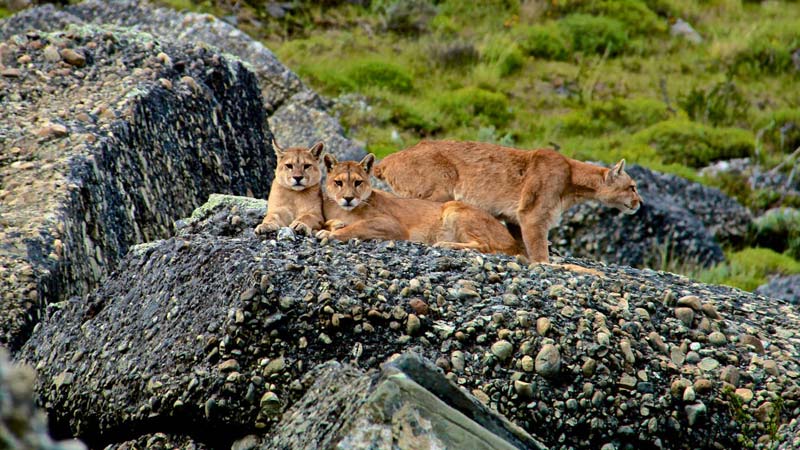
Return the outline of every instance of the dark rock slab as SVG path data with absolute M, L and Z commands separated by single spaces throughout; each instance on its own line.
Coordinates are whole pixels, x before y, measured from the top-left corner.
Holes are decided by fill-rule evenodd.
M 410 351 L 382 365 L 380 372 L 373 370 L 367 372 L 336 362 L 322 364 L 309 373 L 304 379 L 310 386 L 306 394 L 285 413 L 281 421 L 260 448 L 336 448 L 347 449 L 386 448 L 431 448 L 510 449 L 544 449 L 545 447 L 525 432 L 485 406 L 444 376 L 439 368 Z
M 372 242 L 328 243 L 280 232 L 259 239 L 252 230 L 259 207 L 234 201 L 228 207 L 221 203 L 186 223 L 177 237 L 136 247 L 84 302 L 78 298 L 53 306 L 19 356 L 40 371 L 37 389 L 55 425 L 86 440 L 94 447 L 157 433 L 185 436 L 214 448 L 223 448 L 251 434 L 266 440 L 279 430 L 281 419 L 311 388 L 307 378 L 313 368 L 332 359 L 362 370 L 377 369 L 388 357 L 412 349 L 441 368 L 452 381 L 551 448 L 600 448 L 606 444 L 644 448 L 736 448 L 742 425 L 730 420 L 728 385 L 741 389 L 749 408 L 758 409 L 782 396 L 781 423 L 800 415 L 800 334 L 800 317 L 795 306 L 723 287 L 706 285 L 666 273 L 604 265 L 577 259 L 553 259 L 561 265 L 524 265 L 513 258 L 443 250 L 406 242 Z M 539 360 L 547 360 L 554 369 L 541 373 Z M 755 440 L 764 432 L 763 424 L 750 433 Z
M 667 268 L 671 264 L 697 264 L 707 267 L 725 260 L 720 244 L 739 245 L 746 237 L 752 218 L 748 210 L 716 189 L 707 187 L 673 175 L 663 174 L 635 165 L 626 170 L 636 180 L 644 202 L 641 210 L 632 216 L 621 215 L 618 211 L 595 204 L 583 204 L 573 208 L 564 214 L 561 225 L 554 230 L 551 239 L 556 250 L 565 255 L 593 258 L 611 263 L 623 264 L 639 267 Z
M 754 292 L 759 295 L 788 301 L 794 304 L 800 304 L 800 275 L 790 275 L 788 276 L 777 276 L 773 278 L 766 284 L 758 287 Z
M 244 65 L 207 48 L 158 41 L 148 34 L 121 29 L 86 26 L 65 32 L 32 32 L 11 37 L 0 44 L 0 63 L 20 69 L 20 77 L 0 77 L 0 105 L 5 119 L 0 124 L 0 273 L 0 342 L 15 348 L 25 341 L 43 305 L 86 293 L 134 244 L 167 236 L 173 232 L 173 219 L 187 215 L 214 191 L 266 197 L 275 164 L 257 80 Z

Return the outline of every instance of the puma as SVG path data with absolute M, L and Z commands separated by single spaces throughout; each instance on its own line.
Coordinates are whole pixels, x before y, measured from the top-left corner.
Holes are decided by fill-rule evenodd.
M 263 234 L 287 226 L 298 232 L 310 235 L 314 231 L 320 229 L 323 223 L 322 206 L 322 195 L 320 186 L 321 172 L 319 165 L 321 155 L 324 149 L 324 144 L 320 141 L 309 149 L 301 147 L 293 147 L 283 150 L 273 138 L 272 144 L 277 158 L 276 172 L 268 198 L 268 211 L 263 220 L 255 229 L 255 234 Z
M 558 222 L 563 212 L 576 204 L 589 200 L 595 200 L 629 214 L 635 213 L 642 203 L 635 181 L 624 171 L 625 163 L 624 158 L 610 169 L 569 158 L 549 149 L 525 151 L 487 143 L 446 141 L 424 141 L 414 146 L 388 156 L 375 166 L 374 175 L 387 183 L 399 196 L 437 201 L 458 200 L 480 208 L 509 223 L 518 224 L 529 258 L 537 262 L 548 262 L 548 233 Z
M 424 200 L 403 198 L 372 188 L 369 180 L 375 157 L 370 153 L 361 162 L 347 161 L 341 163 L 328 153 L 323 159 L 327 172 L 323 210 L 326 219 L 325 228 L 317 233 L 318 238 L 332 238 L 340 240 L 360 239 L 409 240 L 451 249 L 473 249 L 487 253 L 524 254 L 524 251 L 502 223 L 484 211 L 456 201 L 443 203 Z

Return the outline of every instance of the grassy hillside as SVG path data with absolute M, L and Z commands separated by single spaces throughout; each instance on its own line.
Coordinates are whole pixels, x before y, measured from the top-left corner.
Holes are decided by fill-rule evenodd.
M 192 7 L 221 15 L 235 14 L 240 28 L 259 38 L 312 87 L 336 101 L 336 110 L 350 135 L 380 157 L 415 143 L 422 138 L 449 138 L 488 141 L 524 148 L 559 145 L 563 153 L 579 159 L 612 162 L 620 158 L 720 188 L 758 214 L 775 206 L 800 206 L 800 199 L 764 189 L 751 189 L 742 175 L 702 176 L 700 169 L 716 161 L 747 156 L 766 169 L 780 165 L 787 174 L 797 162 L 788 157 L 800 144 L 800 53 L 792 55 L 800 46 L 800 3 L 783 1 L 695 0 L 555 0 L 545 1 L 375 0 L 364 5 L 333 1 L 298 4 L 281 19 L 272 18 L 261 2 L 252 1 L 234 11 L 223 4 L 207 2 Z M 759 221 L 751 246 L 786 237 L 770 249 L 728 249 L 729 263 L 705 272 L 682 266 L 681 270 L 709 282 L 728 284 L 750 290 L 767 281 L 769 273 L 800 273 L 800 219 L 796 214 Z M 701 42 L 669 33 L 678 19 L 689 23 L 701 37 Z M 677 269 L 668 260 L 663 268 Z
M 621 159 L 721 188 L 757 214 L 776 206 L 800 207 L 800 197 L 782 196 L 771 190 L 750 188 L 742 175 L 701 176 L 700 169 L 716 161 L 748 156 L 762 167 L 789 173 L 798 161 L 789 157 L 800 144 L 800 2 L 786 1 L 696 0 L 517 0 L 472 2 L 457 0 L 399 0 L 295 2 L 275 18 L 263 0 L 160 0 L 161 4 L 235 18 L 239 27 L 262 41 L 310 86 L 336 101 L 336 111 L 351 137 L 364 143 L 369 151 L 382 156 L 416 143 L 420 138 L 447 138 L 489 141 L 527 149 L 556 144 L 564 154 L 580 159 L 612 162 Z M 797 273 L 800 256 L 800 214 L 776 214 L 759 222 L 751 246 L 769 243 L 773 250 L 729 249 L 729 264 L 703 273 L 683 268 L 702 279 L 752 289 L 772 272 Z M 670 34 L 672 25 L 685 20 L 700 34 L 701 42 Z

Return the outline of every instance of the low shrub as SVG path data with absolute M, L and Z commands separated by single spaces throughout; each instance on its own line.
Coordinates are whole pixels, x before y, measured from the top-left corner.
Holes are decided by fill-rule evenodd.
M 750 104 L 735 83 L 728 81 L 724 81 L 715 84 L 708 89 L 703 89 L 695 87 L 688 93 L 679 97 L 678 102 L 679 106 L 684 109 L 692 120 L 708 123 L 714 126 L 728 126 L 742 121 L 746 121 L 749 113 Z
M 717 128 L 691 121 L 676 119 L 660 122 L 635 134 L 634 139 L 648 144 L 655 148 L 665 164 L 677 163 L 696 168 L 703 167 L 714 161 L 751 156 L 754 149 L 754 137 L 751 132 L 737 128 Z
M 519 36 L 518 41 L 520 46 L 525 53 L 539 58 L 555 60 L 565 60 L 569 55 L 570 44 L 561 29 L 551 22 L 543 25 L 533 25 L 522 28 L 518 32 Z
M 665 120 L 669 118 L 669 113 L 665 104 L 656 100 L 644 98 L 640 99 L 615 99 L 608 101 L 593 102 L 584 110 L 567 115 L 564 119 L 561 132 L 571 134 L 583 134 L 596 135 L 621 129 L 629 131 L 635 131 Z
M 429 51 L 435 66 L 446 69 L 460 69 L 474 65 L 479 59 L 480 55 L 474 44 L 470 42 L 460 41 L 445 43 L 436 43 L 432 44 Z
M 777 208 L 768 211 L 754 221 L 754 243 L 759 246 L 769 248 L 777 252 L 785 252 L 790 256 L 800 260 L 800 210 L 792 208 Z
M 667 28 L 665 22 L 648 6 L 648 2 L 640 0 L 573 0 L 565 1 L 554 2 L 556 12 L 561 15 L 573 14 L 577 13 L 614 19 L 624 24 L 627 31 L 633 35 L 646 35 L 656 32 L 665 32 Z
M 800 109 L 796 109 L 784 108 L 771 112 L 757 122 L 756 127 L 757 130 L 763 130 L 761 137 L 762 143 L 779 152 L 786 153 L 792 152 L 800 146 Z
M 712 268 L 701 272 L 697 275 L 697 279 L 706 283 L 727 285 L 750 291 L 767 282 L 770 275 L 776 274 L 787 275 L 800 273 L 800 263 L 789 256 L 780 254 L 772 250 L 764 248 L 747 248 L 740 251 L 727 254 L 728 261 Z
M 403 93 L 411 91 L 413 87 L 413 83 L 412 78 L 407 69 L 398 65 L 380 60 L 368 60 L 358 62 L 347 70 L 346 74 L 346 78 L 352 82 L 352 85 L 355 90 L 362 90 L 366 88 L 374 87 L 386 89 L 393 92 Z
M 504 77 L 514 73 L 521 69 L 524 63 L 524 56 L 516 43 L 507 37 L 492 38 L 483 49 L 482 58 L 484 62 L 497 68 L 499 76 Z
M 800 47 L 800 22 L 785 24 L 778 24 L 760 29 L 752 34 L 746 45 L 733 55 L 732 68 L 734 72 L 754 75 L 765 74 L 775 74 L 784 73 L 795 69 L 791 54 Z
M 382 10 L 386 28 L 390 31 L 400 34 L 407 35 L 417 35 L 427 31 L 431 19 L 436 15 L 437 11 L 433 3 L 427 0 L 395 0 L 384 6 L 382 2 L 375 2 L 372 8 Z
M 608 52 L 609 56 L 615 56 L 625 51 L 629 41 L 629 36 L 624 23 L 612 18 L 578 13 L 566 16 L 558 22 L 565 34 L 570 37 L 574 50 L 589 54 L 603 54 Z
M 431 106 L 426 102 L 421 102 L 397 98 L 389 102 L 390 114 L 390 121 L 395 124 L 404 129 L 412 130 L 417 133 L 425 136 L 430 135 L 442 129 L 442 117 L 437 107 Z
M 500 127 L 504 125 L 511 119 L 512 115 L 509 109 L 509 102 L 504 94 L 493 92 L 477 87 L 466 87 L 444 94 L 439 100 L 439 107 L 443 114 L 457 125 L 471 125 L 476 119 L 479 125 Z

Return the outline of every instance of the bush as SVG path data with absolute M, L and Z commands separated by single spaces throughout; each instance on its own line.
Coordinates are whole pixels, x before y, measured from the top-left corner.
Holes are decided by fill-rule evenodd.
M 486 63 L 496 67 L 500 76 L 505 77 L 521 69 L 524 63 L 524 56 L 516 43 L 507 38 L 496 38 L 491 40 L 485 47 L 483 53 L 483 59 Z
M 570 44 L 560 29 L 552 23 L 544 25 L 534 25 L 523 28 L 520 32 L 519 43 L 522 49 L 526 54 L 541 58 L 555 60 L 565 60 L 569 55 Z
M 714 161 L 751 156 L 754 149 L 754 138 L 751 132 L 736 128 L 716 128 L 694 122 L 683 120 L 668 120 L 654 125 L 637 133 L 633 138 L 640 142 L 644 142 L 654 147 L 666 164 L 677 163 L 697 168 L 705 166 Z
M 800 45 L 800 22 L 785 24 L 776 24 L 767 28 L 763 28 L 753 34 L 744 48 L 740 50 L 733 56 L 732 69 L 737 72 L 755 75 L 764 73 L 769 74 L 775 74 L 784 73 L 793 68 L 792 54 Z
M 501 93 L 492 92 L 476 87 L 468 87 L 446 93 L 439 101 L 439 107 L 442 113 L 459 125 L 472 125 L 475 118 L 482 125 L 492 125 L 499 127 L 506 124 L 512 117 L 506 96 Z
M 442 128 L 441 124 L 442 120 L 439 111 L 435 107 L 431 107 L 425 102 L 413 101 L 397 98 L 389 102 L 390 114 L 390 121 L 405 129 L 412 130 L 421 135 L 429 135 L 438 131 Z
M 732 125 L 738 122 L 747 120 L 750 105 L 736 85 L 730 81 L 718 82 L 706 91 L 695 87 L 686 95 L 679 97 L 678 102 L 679 106 L 684 109 L 692 120 L 701 121 L 715 126 L 726 125 Z
M 624 24 L 618 20 L 612 18 L 582 14 L 572 14 L 559 21 L 559 26 L 563 29 L 564 33 L 570 37 L 574 50 L 583 52 L 587 54 L 603 54 L 608 52 L 609 56 L 615 56 L 625 51 L 629 41 L 629 37 Z
M 758 121 L 756 128 L 758 130 L 763 130 L 762 139 L 763 143 L 780 152 L 789 153 L 800 147 L 800 109 L 780 109 L 770 113 L 765 117 Z
M 435 43 L 430 47 L 430 53 L 435 64 L 439 67 L 447 69 L 458 69 L 474 65 L 479 59 L 479 54 L 473 43 L 469 42 L 457 41 L 443 44 Z
M 648 6 L 647 2 L 640 0 L 571 0 L 567 1 L 559 1 L 556 5 L 556 11 L 562 15 L 580 13 L 593 16 L 602 16 L 616 20 L 622 23 L 631 34 L 640 35 L 646 35 L 656 32 L 665 32 L 667 28 L 664 20 L 660 19 L 656 13 Z
M 739 288 L 748 291 L 752 291 L 759 286 L 768 282 L 769 275 L 776 274 L 787 275 L 800 273 L 800 262 L 796 261 L 787 255 L 782 255 L 770 249 L 758 248 L 748 248 L 737 252 L 728 254 L 728 261 L 698 274 L 697 278 L 702 282 L 714 284 L 723 284 Z
M 436 16 L 436 8 L 432 3 L 427 0 L 396 0 L 387 6 L 381 7 L 382 2 L 376 2 L 375 9 L 383 9 L 383 14 L 387 29 L 398 34 L 415 35 L 425 32 L 432 17 Z
M 669 113 L 665 104 L 659 101 L 648 99 L 614 99 L 610 101 L 593 102 L 585 110 L 568 115 L 564 119 L 562 131 L 569 134 L 581 134 L 596 135 L 620 129 L 625 129 L 631 131 L 642 129 L 669 118 Z
M 786 251 L 788 255 L 796 259 L 800 259 L 800 210 L 792 208 L 777 208 L 768 211 L 754 221 L 754 241 L 756 245 L 768 248 L 778 252 L 782 252 Z
M 365 87 L 376 87 L 386 89 L 393 92 L 403 93 L 411 91 L 413 87 L 412 77 L 405 68 L 395 64 L 379 60 L 368 60 L 357 63 L 346 72 L 346 76 L 352 83 L 354 90 L 360 90 Z

